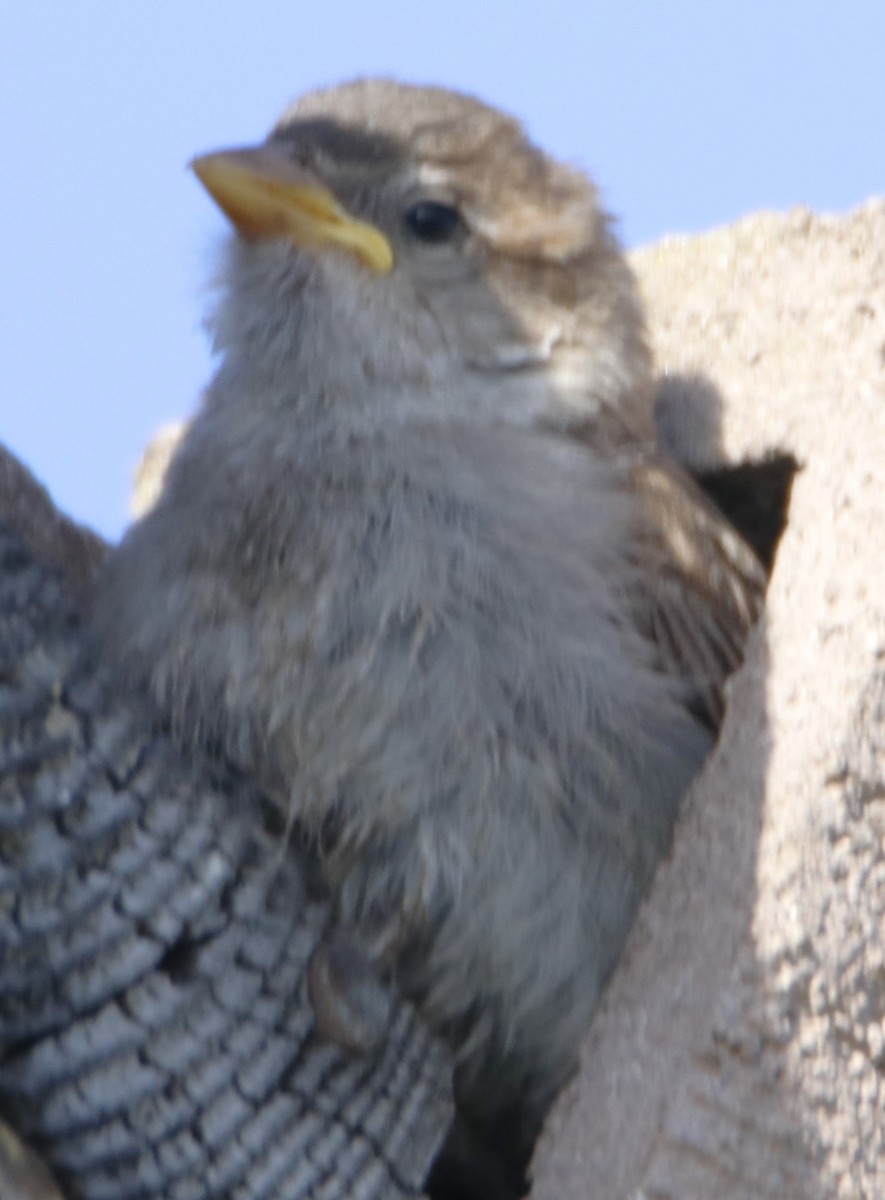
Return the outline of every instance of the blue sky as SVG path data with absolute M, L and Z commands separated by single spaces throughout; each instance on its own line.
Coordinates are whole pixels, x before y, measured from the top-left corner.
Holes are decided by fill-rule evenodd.
M 432 4 L 387 0 L 127 2 L 8 0 L 0 25 L 0 362 L 0 437 L 30 464 L 64 509 L 113 538 L 125 527 L 131 471 L 153 429 L 190 411 L 212 368 L 201 324 L 207 275 L 223 220 L 184 166 L 198 151 L 261 139 L 287 101 L 308 88 L 362 74 L 383 74 L 466 89 L 520 116 L 541 145 L 593 174 L 628 246 L 644 244 L 669 232 L 705 230 L 754 210 L 804 203 L 823 211 L 844 211 L 885 189 L 885 4 L 880 0 L 770 0 L 718 5 L 702 0 L 624 0 L 620 3 L 453 0 Z

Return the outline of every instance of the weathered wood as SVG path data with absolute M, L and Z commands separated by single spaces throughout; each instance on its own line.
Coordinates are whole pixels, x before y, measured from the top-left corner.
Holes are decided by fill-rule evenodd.
M 306 990 L 306 969 L 330 922 L 329 906 L 310 891 L 297 848 L 284 845 L 259 796 L 245 783 L 199 762 L 187 763 L 122 701 L 85 650 L 78 616 L 59 571 L 42 565 L 19 538 L 0 527 L 0 1116 L 43 1158 L 68 1200 L 299 1200 L 303 1197 L 405 1198 L 417 1196 L 450 1117 L 450 1068 L 446 1055 L 405 1005 L 395 1003 L 386 1041 L 375 1055 L 349 1055 L 320 1036 Z M 38 1173 L 22 1173 L 14 1142 L 0 1138 L 0 1194 L 7 1200 L 50 1200 L 51 1184 Z

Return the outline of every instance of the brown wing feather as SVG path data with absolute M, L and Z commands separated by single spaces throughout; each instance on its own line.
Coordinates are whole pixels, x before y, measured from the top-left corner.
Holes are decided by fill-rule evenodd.
M 748 631 L 760 613 L 766 581 L 765 573 L 754 552 L 686 472 L 673 462 L 650 457 L 631 467 L 631 481 L 637 500 L 637 560 L 644 582 L 638 600 L 641 620 L 660 650 L 662 669 L 684 675 L 696 689 L 700 711 L 714 727 L 722 719 L 724 682 L 741 662 Z

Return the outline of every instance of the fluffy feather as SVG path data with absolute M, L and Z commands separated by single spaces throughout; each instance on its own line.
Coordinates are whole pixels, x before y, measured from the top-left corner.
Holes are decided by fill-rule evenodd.
M 365 81 L 308 97 L 286 114 L 270 139 L 321 178 L 348 210 L 382 230 L 394 248 L 394 270 L 379 278 L 342 250 L 301 251 L 285 240 L 231 241 L 220 276 L 220 302 L 211 324 L 220 367 L 167 474 L 159 501 L 112 555 L 95 625 L 128 683 L 144 691 L 183 743 L 209 745 L 256 775 L 313 838 L 345 922 L 395 947 L 399 981 L 458 1048 L 461 1102 L 482 1120 L 520 1104 L 530 1131 L 564 1078 L 658 859 L 666 851 L 679 799 L 711 746 L 711 715 L 758 604 L 762 577 L 751 554 L 674 467 L 655 457 L 648 358 L 633 282 L 588 180 L 540 154 L 513 120 L 463 96 Z M 464 226 L 450 245 L 429 246 L 412 241 L 402 215 L 417 196 L 458 205 Z

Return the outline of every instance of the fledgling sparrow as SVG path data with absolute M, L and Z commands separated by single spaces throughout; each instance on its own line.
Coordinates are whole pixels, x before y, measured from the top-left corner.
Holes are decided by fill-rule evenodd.
M 573 1065 L 579 1043 L 672 829 L 679 800 L 710 748 L 723 685 L 761 601 L 762 573 L 752 553 L 679 468 L 655 449 L 649 359 L 633 278 L 587 178 L 536 150 L 514 120 L 466 96 L 371 79 L 308 95 L 287 111 L 263 145 L 199 157 L 193 168 L 233 224 L 211 326 L 220 367 L 170 465 L 159 500 L 113 553 L 97 602 L 97 630 L 126 680 L 144 692 L 183 744 L 204 744 L 255 775 L 313 841 L 343 923 L 383 950 L 404 990 L 457 1048 L 457 1091 L 465 1114 L 481 1126 L 517 1109 L 527 1140 Z

